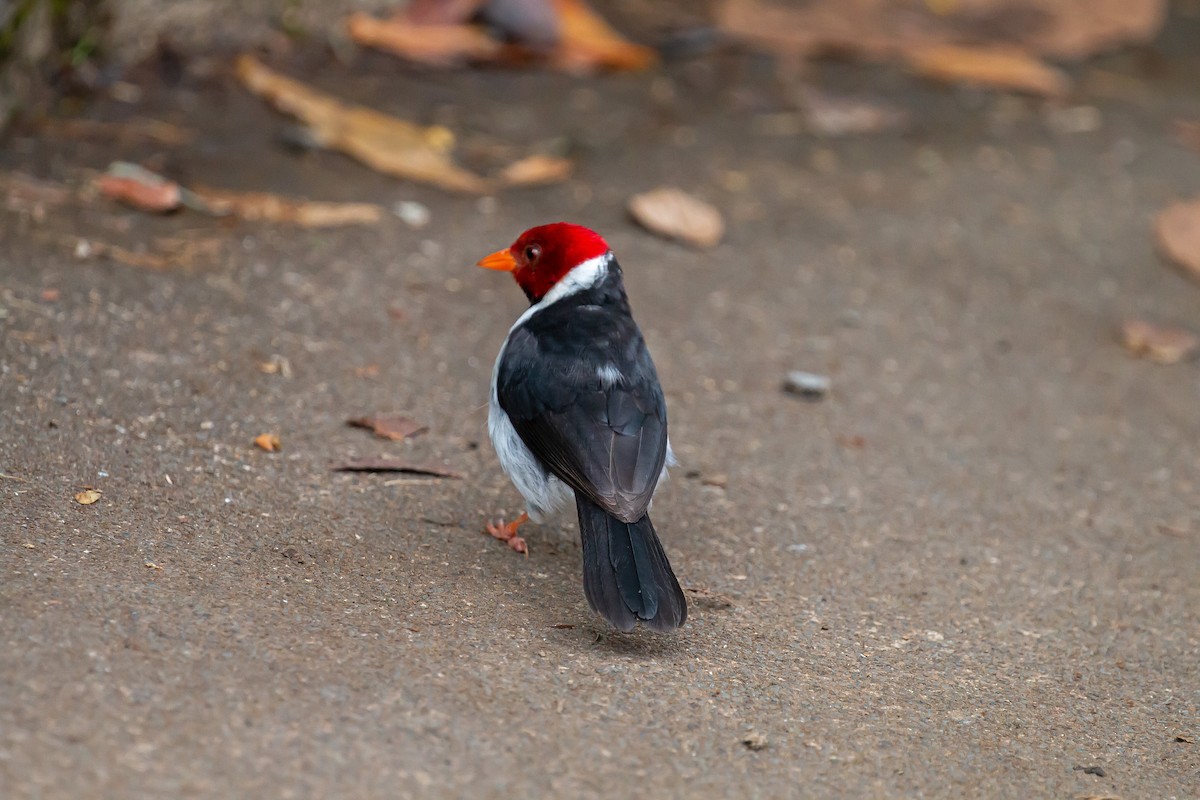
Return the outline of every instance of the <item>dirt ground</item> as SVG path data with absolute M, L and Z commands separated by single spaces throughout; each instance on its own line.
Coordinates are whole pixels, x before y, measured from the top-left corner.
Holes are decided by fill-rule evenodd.
M 332 153 L 295 154 L 278 143 L 288 123 L 216 68 L 140 70 L 141 102 L 93 101 L 80 110 L 96 120 L 151 116 L 197 132 L 191 145 L 171 146 L 18 129 L 0 147 L 0 167 L 72 184 L 117 158 L 140 161 L 190 183 L 293 193 L 326 200 L 420 201 L 432 217 L 419 231 L 392 217 L 380 225 L 323 231 L 134 212 L 95 198 L 45 215 L 0 209 L 0 784 L 8 798 L 107 797 L 1200 797 L 1200 367 L 1131 359 L 1115 336 L 1126 315 L 1197 327 L 1200 287 L 1156 256 L 1150 219 L 1169 200 L 1200 194 L 1200 157 L 1172 139 L 1175 118 L 1200 118 L 1200 25 L 1176 21 L 1152 51 L 1108 57 L 1079 68 L 1073 104 L 1097 109 L 1099 128 L 1071 134 L 1036 100 L 926 86 L 893 71 L 828 65 L 813 76 L 822 89 L 880 96 L 913 112 L 910 131 L 830 140 L 780 130 L 778 90 L 765 59 L 735 53 L 668 65 L 659 75 L 589 79 L 498 71 L 414 72 L 373 54 L 340 65 L 313 51 L 275 57 L 279 68 L 361 103 L 463 132 L 465 157 L 565 140 L 581 166 L 568 184 L 476 199 L 393 181 Z M 655 507 L 656 523 L 692 603 L 688 625 L 676 635 L 613 634 L 589 612 L 582 591 L 574 522 L 530 528 L 527 559 L 480 533 L 486 520 L 521 508 L 485 437 L 485 405 L 493 356 L 525 301 L 508 279 L 470 266 L 530 225 L 564 217 L 599 229 L 616 249 L 666 390 L 680 468 Z M 730 233 L 716 250 L 698 253 L 640 231 L 622 210 L 629 194 L 664 183 L 680 185 L 723 209 Z M 454 468 L 463 480 L 329 472 L 334 459 L 380 453 Z M 373 439 L 344 420 L 379 411 L 403 411 L 431 429 L 402 444 Z M 102 243 L 136 250 L 147 242 L 174 253 L 167 269 L 137 268 L 97 253 Z M 831 396 L 807 403 L 779 389 L 792 368 L 830 375 Z M 264 431 L 280 434 L 282 452 L 261 452 L 251 441 Z M 72 499 L 86 486 L 103 492 L 90 507 Z

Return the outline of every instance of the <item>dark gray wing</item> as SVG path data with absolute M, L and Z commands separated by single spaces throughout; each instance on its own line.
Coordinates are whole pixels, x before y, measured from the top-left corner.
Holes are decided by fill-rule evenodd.
M 667 424 L 665 402 L 655 369 L 643 339 L 632 318 L 609 307 L 587 305 L 543 310 L 512 332 L 497 374 L 497 398 L 524 443 L 554 475 L 622 521 L 635 522 L 645 514 L 667 457 Z M 600 377 L 600 368 L 615 368 L 622 378 L 608 386 Z

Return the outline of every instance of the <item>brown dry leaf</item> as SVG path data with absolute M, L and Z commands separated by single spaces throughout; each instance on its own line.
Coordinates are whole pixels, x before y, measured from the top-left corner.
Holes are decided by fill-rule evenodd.
M 97 188 L 103 196 L 140 210 L 156 213 L 165 213 L 178 209 L 182 202 L 182 190 L 179 184 L 138 165 L 125 162 L 113 162 L 106 173 L 97 179 Z
M 698 607 L 720 610 L 734 608 L 734 601 L 726 595 L 706 588 L 696 587 L 686 587 L 684 591 Z
M 402 12 L 403 16 L 415 23 L 423 25 L 441 25 L 465 22 L 475 15 L 482 7 L 488 4 L 488 0 L 411 0 Z
M 495 3 L 453 3 L 449 10 L 438 10 L 426 3 L 386 20 L 376 19 L 365 13 L 356 13 L 347 20 L 349 34 L 357 43 L 386 50 L 406 59 L 435 66 L 442 66 L 470 61 L 514 64 L 543 63 L 560 70 L 579 73 L 600 70 L 641 70 L 653 66 L 658 60 L 655 50 L 627 41 L 581 0 L 546 0 L 535 4 L 508 3 L 502 9 Z M 492 19 L 514 43 L 509 44 L 491 36 L 485 27 L 466 22 L 480 5 L 491 5 Z
M 443 478 L 461 479 L 463 474 L 435 465 L 409 463 L 401 459 L 384 457 L 355 457 L 331 464 L 330 469 L 334 471 L 389 472 L 395 472 Z
M 1159 213 L 1155 221 L 1155 228 L 1160 247 L 1166 256 L 1186 269 L 1194 277 L 1200 279 L 1200 200 L 1175 202 Z
M 353 427 L 363 428 L 371 431 L 381 438 L 397 441 L 413 437 L 427 431 L 429 428 L 407 417 L 399 415 L 378 415 L 351 419 L 347 420 L 347 424 Z
M 1041 12 L 1041 20 L 1023 26 L 1018 38 L 1034 51 L 1056 59 L 1077 60 L 1127 44 L 1149 43 L 1166 22 L 1168 0 L 1057 0 L 1051 3 L 1040 3 L 1033 13 Z M 1021 14 L 1021 5 L 1010 0 L 987 0 L 988 13 L 976 15 L 977 27 L 986 28 L 990 18 L 995 19 L 1007 11 L 1015 16 Z
M 0 173 L 0 193 L 3 197 L 3 208 L 10 211 L 23 212 L 30 212 L 37 218 L 43 217 L 47 211 L 65 204 L 74 196 L 71 190 L 59 184 L 35 178 L 23 173 Z
M 1009 0 L 809 0 L 803 4 L 746 0 L 725 0 L 717 10 L 717 25 L 725 32 L 757 43 L 788 57 L 811 58 L 830 53 L 850 54 L 870 60 L 902 59 L 906 52 L 939 45 L 1014 46 L 1030 55 L 1075 60 L 1124 44 L 1149 42 L 1166 20 L 1167 0 L 1043 0 L 1024 4 Z
M 99 490 L 91 489 L 86 489 L 74 495 L 74 499 L 81 505 L 90 505 L 95 503 L 100 499 L 102 494 Z
M 628 210 L 636 221 L 650 231 L 666 237 L 677 239 L 700 248 L 709 248 L 718 244 L 724 233 L 724 224 L 720 213 L 710 205 L 677 188 L 664 187 L 633 196 L 628 203 Z
M 363 107 L 345 104 L 332 97 L 272 71 L 252 56 L 244 55 L 237 60 L 236 69 L 238 77 L 249 90 L 263 97 L 282 111 L 298 117 L 310 128 L 315 140 L 323 147 L 341 151 L 380 172 L 394 176 L 428 183 L 450 190 L 486 194 L 491 188 L 491 182 L 456 165 L 450 156 L 455 140 L 451 131 L 439 126 L 425 127 Z
M 1185 329 L 1161 326 L 1144 320 L 1131 319 L 1124 322 L 1122 326 L 1122 338 L 1124 346 L 1132 353 L 1160 364 L 1172 364 L 1180 362 L 1196 351 L 1200 344 L 1200 338 Z
M 219 215 L 235 215 L 246 220 L 292 223 L 311 228 L 377 223 L 383 218 L 384 210 L 381 206 L 369 203 L 351 203 L 319 202 L 287 198 L 267 192 L 236 192 L 205 188 L 197 188 L 193 192 L 202 202 L 209 212 Z
M 95 240 L 70 237 L 66 241 L 76 259 L 83 259 L 106 257 L 125 265 L 158 271 L 177 266 L 191 266 L 197 256 L 215 256 L 222 242 L 215 240 L 198 242 L 185 240 L 160 238 L 153 241 L 154 251 L 135 251 L 113 244 Z
M 973 47 L 953 45 L 932 45 L 912 49 L 904 55 L 915 72 L 921 76 L 945 82 L 1022 91 L 1048 97 L 1062 97 L 1070 91 L 1070 80 L 1066 74 L 1021 50 L 1007 46 Z
M 658 62 L 657 54 L 653 49 L 627 41 L 581 0 L 553 0 L 553 5 L 558 14 L 560 42 L 550 55 L 551 64 L 560 69 L 573 72 L 588 72 L 597 69 L 624 70 L 645 70 Z
M 1173 128 L 1176 140 L 1181 144 L 1189 148 L 1200 151 L 1200 120 L 1176 120 L 1173 125 Z
M 148 143 L 173 146 L 189 145 L 195 137 L 194 132 L 161 120 L 138 117 L 130 120 L 115 122 L 81 118 L 60 118 L 47 120 L 39 127 L 45 132 L 63 137 L 97 139 L 107 142 L 136 143 Z
M 267 452 L 276 452 L 281 450 L 281 441 L 279 435 L 268 433 L 258 435 L 254 440 L 254 445 Z
M 568 159 L 539 154 L 535 154 L 514 162 L 500 172 L 499 181 L 506 186 L 534 186 L 560 182 L 569 178 L 574 168 L 573 162 Z
M 496 59 L 503 49 L 502 43 L 490 37 L 483 27 L 467 24 L 423 23 L 400 16 L 380 20 L 364 12 L 356 12 L 347 19 L 347 27 L 350 37 L 359 44 L 384 50 L 408 60 L 433 66 L 446 66 L 469 61 L 486 61 Z

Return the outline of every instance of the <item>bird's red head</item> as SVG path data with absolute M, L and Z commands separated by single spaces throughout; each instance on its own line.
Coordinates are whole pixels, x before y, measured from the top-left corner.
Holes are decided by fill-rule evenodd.
M 583 226 L 564 222 L 559 222 L 532 228 L 522 233 L 509 248 L 490 255 L 477 263 L 481 267 L 512 272 L 515 280 L 532 302 L 538 302 L 562 279 L 574 268 L 580 264 L 608 253 L 610 248 L 600 235 Z

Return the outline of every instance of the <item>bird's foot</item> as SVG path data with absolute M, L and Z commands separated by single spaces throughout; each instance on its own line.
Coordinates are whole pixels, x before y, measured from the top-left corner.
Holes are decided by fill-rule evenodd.
M 502 521 L 496 523 L 488 522 L 484 532 L 498 539 L 507 543 L 510 548 L 517 552 L 528 555 L 527 545 L 523 537 L 517 536 L 517 531 L 520 526 L 529 520 L 528 514 L 524 512 L 515 520 L 506 524 Z

